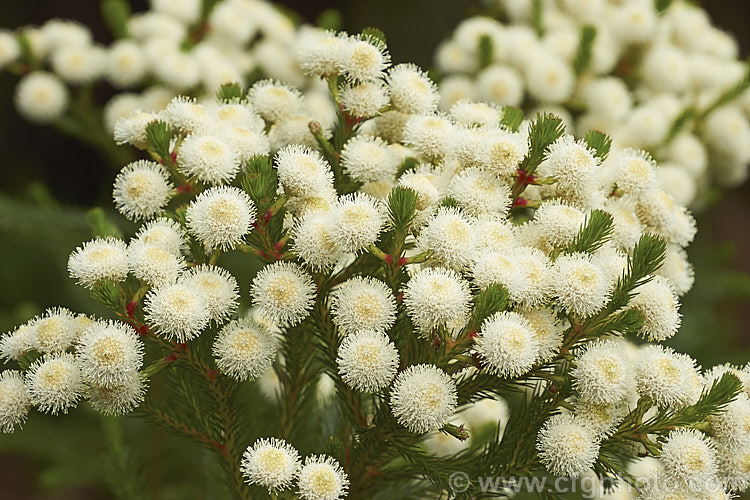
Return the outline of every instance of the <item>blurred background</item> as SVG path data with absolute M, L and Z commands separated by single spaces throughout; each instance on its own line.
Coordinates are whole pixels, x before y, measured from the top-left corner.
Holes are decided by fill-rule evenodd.
M 100 313 L 83 288 L 75 286 L 64 271 L 68 255 L 80 242 L 92 238 L 85 212 L 96 205 L 111 211 L 111 188 L 115 173 L 95 151 L 47 127 L 36 126 L 20 118 L 13 107 L 13 91 L 17 78 L 0 71 L 0 301 L 0 334 L 52 306 L 61 305 L 77 312 Z M 212 457 L 202 450 L 162 430 L 132 418 L 118 420 L 101 417 L 83 407 L 64 417 L 47 417 L 33 412 L 23 432 L 0 437 L 0 499 L 106 499 L 122 474 L 135 474 L 155 499 L 226 498 Z M 746 363 L 750 357 L 750 184 L 723 193 L 706 212 L 698 215 L 699 234 L 688 250 L 696 271 L 695 287 L 683 300 L 683 327 L 672 343 L 677 349 L 692 354 L 704 368 L 722 362 Z M 352 33 L 373 25 L 385 32 L 394 62 L 411 61 L 429 69 L 434 49 L 463 18 L 479 11 L 480 2 L 469 0 L 369 0 L 301 1 L 286 0 L 279 2 L 312 23 L 326 9 L 336 9 L 342 14 L 343 28 Z M 61 1 L 57 0 L 3 1 L 0 28 L 37 25 L 55 17 L 75 19 L 90 27 L 99 42 L 107 43 L 112 39 L 100 20 L 98 0 Z M 715 24 L 737 37 L 743 57 L 750 55 L 750 3 L 733 0 L 699 1 L 708 10 Z M 131 0 L 134 12 L 147 8 L 146 0 Z M 164 458 L 179 455 L 179 461 Z

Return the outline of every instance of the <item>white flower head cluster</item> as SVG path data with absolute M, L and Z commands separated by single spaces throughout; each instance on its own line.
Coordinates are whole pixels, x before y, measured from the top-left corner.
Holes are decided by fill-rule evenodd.
M 655 2 L 602 0 L 588 3 L 576 2 L 541 2 L 537 18 L 528 2 L 500 1 L 496 7 L 503 12 L 504 23 L 483 15 L 461 20 L 451 37 L 441 42 L 435 54 L 435 63 L 444 76 L 440 83 L 442 110 L 454 112 L 455 107 L 465 108 L 468 99 L 496 105 L 525 106 L 527 111 L 547 110 L 563 117 L 571 131 L 581 137 L 591 128 L 611 134 L 621 155 L 613 155 L 607 166 L 622 192 L 633 192 L 657 183 L 683 204 L 700 206 L 705 192 L 710 185 L 733 186 L 746 180 L 750 161 L 750 94 L 746 89 L 747 68 L 738 57 L 738 43 L 731 36 L 712 24 L 705 10 L 687 1 L 674 1 L 662 12 Z M 649 169 L 650 157 L 629 148 L 647 149 L 660 159 L 661 166 Z
M 296 481 L 300 497 L 306 500 L 337 500 L 345 497 L 349 486 L 349 479 L 340 464 L 332 457 L 325 455 L 314 455 L 306 457 L 303 465 L 298 451 L 287 442 L 277 438 L 261 438 L 247 448 L 242 457 L 241 470 L 246 481 L 251 484 L 256 484 L 273 493 L 289 489 Z
M 220 0 L 210 9 L 204 10 L 199 0 L 164 1 L 150 1 L 150 10 L 133 14 L 124 20 L 123 32 L 108 47 L 95 41 L 89 28 L 75 21 L 53 19 L 40 26 L 23 26 L 12 32 L 4 30 L 0 33 L 0 69 L 17 66 L 24 75 L 19 82 L 15 94 L 15 102 L 20 114 L 30 121 L 50 124 L 65 115 L 71 98 L 80 86 L 106 83 L 120 90 L 104 105 L 104 127 L 110 131 L 119 130 L 124 138 L 129 136 L 128 130 L 134 122 L 152 119 L 177 93 L 189 93 L 195 97 L 212 96 L 222 85 L 237 82 L 244 85 L 247 75 L 258 73 L 303 87 L 310 82 L 295 60 L 296 48 L 315 30 L 310 27 L 297 28 L 288 16 L 266 0 Z M 204 137 L 186 151 L 202 150 L 195 154 L 187 154 L 186 168 L 194 168 L 213 178 L 230 175 L 238 156 L 221 144 L 225 141 L 233 142 L 231 131 L 210 141 Z M 348 55 L 354 71 L 364 78 L 373 70 L 369 45 L 362 41 Z M 30 52 L 21 50 L 20 35 L 28 41 Z M 131 117 L 125 125 L 117 121 L 137 111 L 138 117 Z M 213 149 L 210 161 L 206 161 L 206 148 Z M 381 66 L 389 61 L 384 52 Z
M 173 99 L 155 121 L 132 122 L 132 138 L 144 138 L 155 161 L 140 160 L 126 167 L 115 182 L 115 203 L 125 216 L 142 225 L 129 241 L 101 237 L 80 247 L 70 256 L 69 273 L 119 316 L 120 322 L 85 320 L 64 309 L 53 309 L 3 337 L 0 348 L 3 359 L 18 361 L 33 350 L 43 354 L 23 376 L 30 404 L 47 413 L 65 412 L 84 396 L 105 413 L 127 413 L 144 399 L 146 377 L 165 369 L 192 367 L 195 376 L 204 376 L 223 418 L 232 420 L 231 395 L 237 383 L 255 384 L 268 398 L 257 404 L 283 404 L 280 435 L 293 439 L 300 404 L 312 396 L 323 413 L 342 403 L 347 452 L 356 454 L 375 440 L 413 450 L 439 433 L 460 441 L 442 449 L 470 450 L 486 463 L 497 463 L 517 445 L 537 450 L 535 465 L 558 475 L 578 476 L 596 465 L 601 448 L 627 455 L 663 453 L 664 473 L 679 479 L 704 472 L 728 488 L 743 489 L 749 480 L 735 454 L 747 457 L 746 402 L 719 401 L 706 411 L 705 403 L 738 377 L 748 392 L 750 374 L 730 366 L 703 373 L 693 358 L 657 344 L 675 335 L 680 325 L 679 299 L 692 285 L 692 272 L 683 251 L 695 234 L 694 220 L 682 203 L 659 186 L 654 159 L 639 149 L 610 150 L 606 135 L 593 133 L 579 140 L 565 133 L 560 119 L 545 113 L 528 122 L 516 110 L 463 100 L 446 114 L 437 111 L 441 95 L 424 71 L 408 63 L 390 67 L 388 52 L 379 38 L 308 31 L 297 55 L 304 71 L 328 80 L 335 112 L 331 119 L 291 85 L 265 79 L 214 106 L 183 97 Z M 352 470 L 360 480 L 389 470 L 356 469 L 361 456 L 310 455 L 303 463 L 292 445 L 279 439 L 261 439 L 246 450 L 240 468 L 247 481 L 275 493 L 294 487 L 302 499 L 337 499 L 346 496 Z M 568 86 L 564 66 L 535 53 L 528 71 L 539 82 L 534 94 L 561 93 Z M 466 423 L 477 428 L 489 423 L 509 436 L 525 435 L 524 442 L 475 447 L 468 445 Z M 0 395 L 0 422 L 7 430 L 22 424 L 27 405 L 14 378 L 12 398 Z M 225 0 L 210 16 L 234 38 L 246 40 L 245 25 L 234 25 Z M 533 409 L 508 413 L 496 396 L 516 390 Z M 374 113 L 361 116 L 341 100 L 356 94 L 359 108 L 372 97 Z M 678 416 L 700 431 L 669 434 Z M 236 262 L 251 262 L 254 275 L 237 281 Z M 515 50 L 535 41 L 519 30 L 508 47 Z M 145 362 L 141 342 L 150 342 L 163 357 Z M 235 446 L 233 424 L 215 434 Z M 464 30 L 460 39 L 474 43 L 477 34 Z M 251 136 L 264 145 L 250 154 Z M 640 337 L 640 348 L 626 341 L 627 336 Z

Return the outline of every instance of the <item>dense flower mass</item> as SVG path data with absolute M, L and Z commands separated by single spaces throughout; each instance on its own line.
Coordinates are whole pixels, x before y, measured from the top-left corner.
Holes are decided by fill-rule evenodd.
M 441 110 L 467 117 L 468 103 L 477 99 L 493 106 L 514 105 L 532 111 L 546 110 L 560 115 L 573 134 L 581 138 L 590 128 L 610 133 L 617 149 L 625 153 L 610 161 L 613 174 L 618 176 L 617 187 L 623 192 L 634 192 L 658 183 L 682 204 L 700 206 L 710 185 L 729 186 L 740 184 L 747 178 L 750 161 L 750 82 L 746 65 L 738 57 L 738 43 L 733 37 L 713 26 L 705 11 L 688 1 L 663 2 L 598 0 L 591 2 L 539 2 L 537 13 L 531 1 L 502 0 L 493 2 L 503 23 L 489 16 L 471 17 L 460 22 L 451 37 L 440 44 L 434 56 L 440 73 Z M 652 158 L 640 149 L 659 159 L 659 168 L 646 168 Z
M 146 120 L 137 112 L 120 120 L 116 135 L 151 157 L 125 166 L 115 180 L 115 206 L 140 227 L 129 240 L 103 235 L 72 251 L 68 271 L 118 318 L 100 321 L 56 307 L 1 338 L 0 354 L 20 370 L 6 370 L 0 377 L 0 428 L 7 433 L 24 423 L 29 406 L 46 413 L 65 413 L 84 398 L 104 413 L 142 412 L 217 449 L 238 498 L 260 490 L 318 500 L 370 495 L 388 485 L 416 487 L 416 497 L 432 497 L 455 469 L 493 477 L 538 473 L 577 476 L 593 468 L 604 477 L 632 480 L 624 465 L 642 455 L 659 457 L 660 473 L 693 496 L 742 490 L 749 484 L 747 432 L 750 367 L 721 366 L 705 373 L 692 358 L 657 343 L 674 336 L 680 326 L 679 297 L 690 289 L 693 277 L 684 250 L 696 234 L 692 214 L 658 182 L 660 167 L 645 150 L 616 148 L 603 132 L 567 135 L 561 118 L 545 113 L 525 119 L 519 109 L 464 100 L 443 114 L 437 105 L 446 98 L 423 70 L 409 63 L 393 66 L 381 33 L 374 29 L 360 35 L 307 30 L 299 51 L 299 68 L 328 82 L 329 100 L 315 105 L 290 83 L 264 79 L 244 90 L 242 84 L 222 86 L 214 105 L 178 96 Z M 535 94 L 564 99 L 574 82 L 567 65 L 544 53 L 528 63 Z M 233 9 L 257 4 L 249 0 L 227 0 L 211 11 L 212 26 L 245 43 L 258 29 L 239 22 Z M 264 435 L 242 452 L 253 432 L 241 431 L 255 412 L 280 416 L 263 423 Z M 160 400 L 164 391 L 147 391 L 148 380 L 161 377 L 183 404 L 171 406 Z M 193 11 L 154 1 L 162 15 L 193 20 Z M 504 56 L 520 61 L 524 43 L 539 43 L 520 32 Z M 233 402 L 244 389 L 252 391 L 254 411 L 237 411 Z M 159 55 L 166 68 L 187 67 L 186 53 Z M 137 18 L 129 33 L 147 35 L 152 20 Z M 296 444 L 304 433 L 324 436 L 306 449 Z M 510 91 L 522 85 L 519 76 L 506 71 L 504 85 Z M 476 43 L 476 33 L 463 30 L 457 36 Z M 309 454 L 303 463 L 296 448 L 327 454 Z M 175 20 L 175 39 L 184 26 Z M 700 476 L 700 486 L 685 479 Z

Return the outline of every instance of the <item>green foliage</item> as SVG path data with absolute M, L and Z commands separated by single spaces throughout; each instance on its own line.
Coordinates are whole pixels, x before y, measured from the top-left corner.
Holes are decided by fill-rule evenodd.
M 269 157 L 259 155 L 251 159 L 245 164 L 241 179 L 241 187 L 251 198 L 255 203 L 259 215 L 263 215 L 270 208 L 274 201 L 278 184 L 276 171 Z
M 524 119 L 524 114 L 523 109 L 512 106 L 504 106 L 502 109 L 502 116 L 500 121 L 500 125 L 513 132 L 518 132 L 519 129 Z
M 232 102 L 241 100 L 244 96 L 244 91 L 239 83 L 233 82 L 235 83 L 228 83 L 222 84 L 220 88 L 217 91 L 217 99 L 221 102 Z
M 602 161 L 606 160 L 610 151 L 612 143 L 612 139 L 605 133 L 595 130 L 588 130 L 584 137 L 584 141 L 588 147 L 592 149 L 595 153 L 596 157 Z
M 99 207 L 90 209 L 86 214 L 86 217 L 92 232 L 95 237 L 112 237 L 122 239 L 122 232 L 116 224 L 108 218 L 107 214 Z
M 655 7 L 657 12 L 661 14 L 662 13 L 672 4 L 672 0 L 654 0 Z
M 636 245 L 631 256 L 628 260 L 628 269 L 618 281 L 612 296 L 612 300 L 605 311 L 607 315 L 625 305 L 630 301 L 632 291 L 639 286 L 647 283 L 663 263 L 666 252 L 666 244 L 664 240 L 654 234 L 644 234 Z
M 580 75 L 587 70 L 591 63 L 593 52 L 593 46 L 596 36 L 597 31 L 594 26 L 586 25 L 581 30 L 579 42 L 573 62 L 573 67 L 576 75 Z
M 390 193 L 388 199 L 388 210 L 390 218 L 394 227 L 403 230 L 409 227 L 413 221 L 416 213 L 417 199 L 417 195 L 415 191 L 409 188 L 397 186 Z
M 543 160 L 550 145 L 562 136 L 565 130 L 561 118 L 546 113 L 537 115 L 536 119 L 530 124 L 529 131 L 529 152 L 522 162 L 520 168 L 528 174 L 533 174 L 539 165 Z
M 543 0 L 532 0 L 532 24 L 534 28 L 538 35 L 542 35 L 544 31 L 543 20 Z
M 410 157 L 406 157 L 399 166 L 397 170 L 396 177 L 397 179 L 407 172 L 414 169 L 418 166 L 419 162 L 418 158 Z
M 386 36 L 384 32 L 378 28 L 372 26 L 364 28 L 361 32 L 361 34 L 366 37 L 370 37 L 374 39 L 378 40 L 384 44 L 387 42 Z
M 597 250 L 610 239 L 614 228 L 614 222 L 612 216 L 608 213 L 601 210 L 593 210 L 587 217 L 578 234 L 571 245 L 566 249 L 566 253 L 581 252 L 592 253 Z
M 105 25 L 116 39 L 125 38 L 127 35 L 127 24 L 132 12 L 129 3 L 125 0 L 102 0 L 100 7 L 101 14 Z
M 697 112 L 692 106 L 688 106 L 677 116 L 671 125 L 668 132 L 663 140 L 663 144 L 668 144 L 690 125 L 697 116 Z
M 340 31 L 343 27 L 343 17 L 340 11 L 333 8 L 322 10 L 315 20 L 315 25 L 320 28 L 325 30 Z
M 483 69 L 489 66 L 493 62 L 494 52 L 494 48 L 492 39 L 487 35 L 483 35 L 479 38 L 478 45 L 478 49 L 479 67 Z
M 474 297 L 472 311 L 472 316 L 469 324 L 478 329 L 484 320 L 496 313 L 503 311 L 507 308 L 509 297 L 508 291 L 502 285 L 494 284 L 490 284 L 485 290 L 481 291 Z
M 166 161 L 171 161 L 171 155 L 170 144 L 172 137 L 172 131 L 167 123 L 160 121 L 155 121 L 150 123 L 146 127 L 146 134 L 149 146 L 149 150 L 153 151 L 160 158 Z

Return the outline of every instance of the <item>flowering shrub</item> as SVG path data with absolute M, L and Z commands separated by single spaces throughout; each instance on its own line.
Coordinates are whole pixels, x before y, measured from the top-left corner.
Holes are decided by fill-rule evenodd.
M 748 72 L 745 62 L 739 60 L 737 42 L 728 34 L 712 26 L 706 11 L 688 2 L 642 0 L 627 2 L 603 0 L 594 2 L 502 0 L 492 3 L 504 20 L 503 24 L 491 17 L 474 17 L 461 22 L 451 37 L 439 46 L 434 57 L 441 74 L 441 107 L 446 111 L 463 98 L 557 113 L 579 138 L 592 128 L 611 134 L 617 148 L 632 147 L 649 151 L 662 164 L 656 174 L 664 188 L 683 204 L 701 206 L 711 186 L 730 187 L 745 182 L 750 162 L 750 124 L 748 120 L 750 98 Z
M 699 498 L 721 498 L 747 487 L 750 480 L 750 369 L 725 365 L 703 371 L 691 357 L 658 344 L 676 334 L 680 325 L 679 298 L 694 280 L 683 250 L 696 233 L 691 213 L 656 183 L 656 164 L 648 153 L 636 149 L 612 150 L 609 136 L 591 131 L 579 140 L 565 134 L 561 118 L 542 113 L 527 122 L 519 109 L 464 101 L 440 115 L 438 88 L 419 67 L 409 64 L 392 65 L 382 34 L 372 28 L 357 36 L 312 31 L 299 51 L 300 67 L 327 82 L 336 119 L 329 121 L 311 112 L 297 88 L 271 80 L 258 81 L 246 93 L 239 84 L 222 85 L 215 106 L 176 96 L 159 114 L 136 113 L 117 122 L 114 137 L 139 149 L 147 157 L 124 166 L 114 181 L 114 205 L 127 218 L 142 225 L 127 243 L 106 219 L 97 219 L 98 237 L 71 252 L 69 274 L 112 311 L 113 319 L 98 319 L 56 307 L 3 336 L 0 353 L 11 366 L 0 374 L 0 429 L 11 433 L 23 424 L 30 409 L 53 414 L 65 413 L 83 400 L 106 415 L 137 414 L 174 429 L 216 451 L 235 496 L 316 499 L 386 496 L 479 495 L 479 484 L 451 490 L 451 475 L 458 470 L 481 476 L 577 476 L 592 470 L 598 477 L 634 481 L 627 466 L 641 456 L 659 457 L 652 489 L 643 489 L 643 499 L 662 499 L 682 491 Z M 238 280 L 230 269 L 237 258 L 262 266 L 251 278 Z M 252 383 L 267 396 L 243 407 L 241 393 Z M 257 417 L 277 414 L 272 433 L 259 434 Z
M 71 20 L 52 19 L 40 26 L 23 27 L 14 31 L 0 30 L 0 69 L 21 76 L 15 92 L 15 103 L 19 113 L 29 121 L 53 126 L 83 142 L 97 147 L 118 167 L 128 157 L 111 142 L 111 135 L 118 119 L 139 110 L 144 113 L 160 112 L 176 94 L 187 95 L 212 101 L 214 93 L 224 83 L 237 82 L 248 85 L 263 77 L 282 79 L 310 92 L 309 99 L 311 106 L 325 98 L 325 88 L 315 93 L 313 81 L 306 78 L 296 62 L 295 51 L 310 26 L 295 26 L 294 22 L 272 4 L 263 0 L 222 0 L 215 2 L 196 0 L 151 0 L 151 10 L 132 14 L 126 0 L 103 0 L 102 5 L 103 18 L 116 40 L 107 47 L 95 42 L 88 27 Z M 92 91 L 102 88 L 115 88 L 115 93 L 102 105 Z

